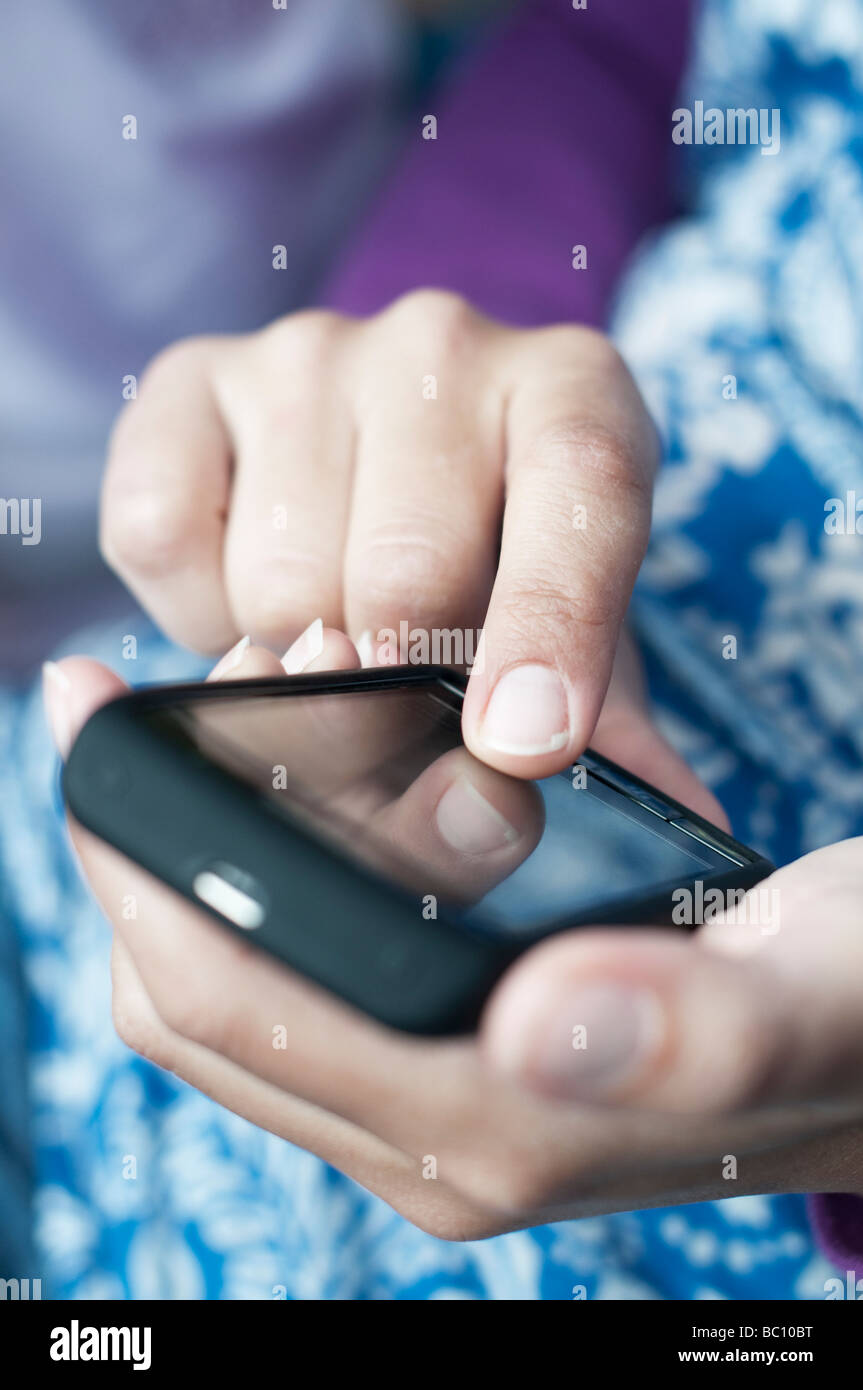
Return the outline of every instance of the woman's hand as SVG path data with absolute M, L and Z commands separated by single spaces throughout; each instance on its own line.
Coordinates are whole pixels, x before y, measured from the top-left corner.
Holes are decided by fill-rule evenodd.
M 161 627 L 179 642 L 207 652 L 223 650 L 243 634 L 281 651 L 314 619 L 345 631 L 367 651 L 383 631 L 436 632 L 485 633 L 465 704 L 464 733 L 472 752 L 499 769 L 526 776 L 544 775 L 573 762 L 591 737 L 607 686 L 620 627 L 647 541 L 656 450 L 655 433 L 626 367 L 602 335 L 570 326 L 518 332 L 481 317 L 453 294 L 421 290 L 364 322 L 317 311 L 295 314 L 248 336 L 192 339 L 172 346 L 154 361 L 115 429 L 103 497 L 102 544 L 105 556 Z
M 644 929 L 581 929 L 543 942 L 519 960 L 492 994 L 477 1038 L 432 1041 L 389 1032 L 219 927 L 75 824 L 71 832 L 88 877 L 114 927 L 114 1008 L 118 1031 L 130 1046 L 246 1117 L 338 1166 L 424 1229 L 448 1238 L 471 1238 L 566 1217 L 752 1193 L 829 1190 L 863 1192 L 863 1063 L 861 841 L 853 841 L 811 854 L 751 891 L 770 894 L 768 928 L 713 922 L 694 936 Z M 614 756 L 627 739 L 623 761 L 705 815 L 717 817 L 714 803 L 656 733 L 624 672 L 624 656 L 592 745 Z M 95 706 L 123 689 L 116 676 L 91 662 L 71 657 L 49 675 L 48 700 L 52 722 L 64 741 Z M 358 658 L 347 638 L 329 631 L 311 669 L 350 667 Z M 271 653 L 251 647 L 230 676 L 276 675 L 280 667 Z M 137 899 L 137 919 L 128 921 L 121 908 L 130 893 Z M 586 1048 L 573 1049 L 574 1029 L 586 1028 Z

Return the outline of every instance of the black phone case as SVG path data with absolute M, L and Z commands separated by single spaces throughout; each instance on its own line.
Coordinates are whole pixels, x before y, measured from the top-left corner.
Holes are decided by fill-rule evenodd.
M 343 999 L 388 1026 L 421 1034 L 453 1034 L 474 1028 L 489 990 L 509 964 L 539 938 L 506 943 L 476 933 L 439 912 L 435 921 L 423 917 L 423 899 L 367 871 L 277 812 L 263 794 L 179 743 L 160 735 L 141 716 L 185 699 L 218 700 L 232 694 L 286 695 L 385 689 L 442 681 L 449 692 L 465 689 L 462 676 L 441 668 L 400 667 L 268 679 L 142 688 L 97 709 L 79 733 L 62 774 L 62 791 L 68 808 L 77 821 L 220 922 Z M 614 788 L 628 793 L 649 818 L 652 805 L 670 809 L 709 843 L 743 862 L 704 880 L 705 888 L 748 888 L 770 872 L 773 865 L 720 830 L 590 750 L 579 761 Z M 263 924 L 249 934 L 200 900 L 192 888 L 198 874 L 216 864 L 234 866 L 255 885 L 255 895 L 266 909 Z M 620 902 L 610 912 L 568 919 L 553 931 L 585 924 L 669 923 L 671 894 L 663 894 Z

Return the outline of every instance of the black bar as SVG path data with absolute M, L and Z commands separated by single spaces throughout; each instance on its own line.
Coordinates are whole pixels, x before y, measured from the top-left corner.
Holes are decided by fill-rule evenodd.
M 863 1289 L 839 1296 L 816 1302 L 595 1302 L 574 1300 L 555 1309 L 547 1304 L 521 1304 L 522 1312 L 499 1323 L 492 1307 L 443 1311 L 439 1303 L 418 1313 L 416 1305 L 355 1304 L 348 1308 L 284 1302 L 156 1302 L 98 1303 L 9 1300 L 2 1312 L 6 1369 L 20 1380 L 32 1370 L 55 1379 L 125 1374 L 143 1376 L 189 1372 L 218 1374 L 220 1382 L 241 1377 L 243 1385 L 269 1372 L 306 1382 L 320 1372 L 332 1380 L 339 1348 L 343 1348 L 353 1375 L 372 1376 L 384 1368 L 387 1382 L 412 1382 L 419 1372 L 427 1383 L 436 1357 L 446 1379 L 487 1378 L 499 1352 L 511 1358 L 515 1340 L 532 1384 L 559 1381 L 565 1363 L 574 1378 L 598 1362 L 610 1384 L 618 1374 L 706 1366 L 759 1366 L 765 1373 L 791 1365 L 815 1371 L 821 1377 L 841 1370 L 845 1375 L 858 1363 L 861 1335 L 856 1309 L 846 1305 L 863 1299 Z M 420 1362 L 414 1359 L 400 1333 L 419 1315 Z M 327 1335 L 323 1345 L 316 1332 L 323 1318 Z M 87 1359 L 94 1349 L 106 1359 Z M 513 1321 L 525 1317 L 523 1332 Z M 117 1331 L 102 1337 L 101 1328 Z

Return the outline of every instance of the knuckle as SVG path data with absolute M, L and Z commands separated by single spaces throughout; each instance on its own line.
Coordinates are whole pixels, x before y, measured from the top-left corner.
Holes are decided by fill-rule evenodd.
M 287 316 L 268 326 L 255 335 L 234 384 L 237 409 L 240 405 L 238 386 L 244 396 L 243 425 L 246 447 L 253 452 L 256 448 L 270 449 L 275 444 L 296 439 L 298 429 L 307 418 L 310 405 L 325 397 L 341 348 L 342 340 L 348 321 L 326 310 L 308 310 Z
M 126 493 L 122 498 L 106 505 L 102 523 L 100 541 L 102 553 L 108 564 L 121 572 L 156 578 L 182 566 L 188 552 L 189 534 L 192 521 L 180 499 L 166 492 Z
M 551 581 L 544 583 L 534 575 L 517 584 L 501 602 L 495 614 L 510 635 L 510 642 L 521 638 L 530 647 L 571 641 L 572 635 L 580 630 L 602 630 L 619 620 L 619 614 L 614 595 L 598 584 L 585 584 L 581 592 L 575 589 L 570 578 L 570 587 L 565 591 Z
M 610 338 L 599 330 L 585 327 L 579 328 L 580 346 L 582 351 L 587 357 L 593 369 L 606 376 L 629 381 L 632 377 L 622 356 Z
M 637 389 L 627 364 L 611 340 L 599 330 L 576 324 L 554 324 L 532 330 L 528 338 L 532 359 L 536 361 L 538 349 L 545 379 L 552 382 L 558 379 L 561 386 L 576 381 L 584 386 L 590 384 L 599 393 L 610 390 L 624 395 L 637 394 Z
M 535 329 L 533 336 L 552 361 L 565 364 L 582 378 L 586 375 L 597 383 L 598 390 L 603 387 L 638 393 L 628 366 L 613 342 L 602 331 L 585 326 L 564 324 Z
M 381 320 L 386 326 L 397 328 L 405 327 L 414 332 L 419 330 L 432 339 L 455 345 L 478 320 L 478 316 L 466 299 L 454 292 L 428 288 L 419 288 L 408 292 L 397 299 L 382 312 Z
M 542 474 L 552 472 L 558 477 L 570 476 L 581 488 L 586 487 L 607 498 L 610 492 L 630 491 L 647 504 L 652 492 L 651 471 L 646 467 L 641 451 L 624 431 L 614 429 L 607 422 L 590 418 L 556 423 L 539 432 L 525 461 L 526 466 Z
M 204 336 L 194 336 L 177 340 L 159 351 L 146 366 L 140 380 L 138 390 L 138 401 L 165 383 L 173 386 L 178 377 L 185 377 L 188 373 L 198 371 L 217 339 Z
M 307 309 L 285 316 L 264 328 L 257 336 L 258 342 L 267 354 L 274 353 L 280 367 L 287 365 L 298 367 L 307 365 L 310 369 L 328 357 L 339 334 L 346 327 L 348 320 L 333 311 L 322 309 Z
M 541 346 L 577 355 L 579 361 L 587 360 L 600 366 L 618 364 L 626 370 L 623 360 L 607 335 L 600 330 L 584 325 L 572 323 L 557 323 L 535 328 L 531 335 L 532 339 Z

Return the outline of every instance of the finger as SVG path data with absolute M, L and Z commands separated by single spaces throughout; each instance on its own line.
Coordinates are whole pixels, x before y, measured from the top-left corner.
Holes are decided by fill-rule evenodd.
M 324 627 L 321 619 L 315 619 L 295 641 L 280 660 L 286 674 L 293 675 L 307 672 L 342 671 L 359 669 L 361 663 L 357 649 L 346 634 L 340 630 Z
M 542 335 L 550 355 L 520 347 L 512 360 L 513 381 L 507 414 L 507 492 L 499 568 L 484 627 L 480 661 L 471 678 L 464 706 L 465 741 L 474 753 L 504 771 L 531 777 L 548 775 L 573 761 L 586 745 L 596 723 L 609 680 L 618 635 L 647 541 L 656 450 L 655 433 L 627 370 L 601 339 L 585 354 L 584 330 L 552 329 Z
M 56 663 L 48 662 L 43 667 L 43 696 L 48 724 L 59 753 L 64 761 L 79 730 L 97 708 L 127 691 L 128 687 L 119 677 L 102 664 L 87 658 L 74 656 Z
M 206 678 L 207 682 L 218 682 L 230 679 L 277 678 L 284 674 L 284 668 L 278 658 L 266 648 L 252 645 L 249 635 L 242 637 L 237 644 L 218 661 Z M 200 707 L 205 716 L 209 707 L 206 703 Z
M 416 725 L 415 708 L 401 691 L 355 692 L 335 690 L 292 694 L 286 684 L 283 694 L 266 695 L 259 692 L 211 705 L 207 700 L 196 703 L 193 714 L 203 730 L 229 739 L 242 750 L 257 757 L 264 768 L 285 767 L 285 793 L 295 793 L 303 803 L 323 803 L 325 814 L 338 798 L 351 794 L 360 780 L 395 765 L 409 747 L 422 744 L 426 730 Z M 207 680 L 291 675 L 359 669 L 359 658 L 355 646 L 343 632 L 325 628 L 318 618 L 298 637 L 279 662 L 266 648 L 251 646 L 249 637 L 243 639 L 214 668 Z
M 473 658 L 472 635 L 481 623 L 494 575 L 501 508 L 499 423 L 494 411 L 483 406 L 483 384 L 478 367 L 483 320 L 455 296 L 422 291 L 400 299 L 374 322 L 371 338 L 364 340 L 355 389 L 358 402 L 357 451 L 350 524 L 345 555 L 345 605 L 348 630 L 359 640 L 393 643 L 403 631 L 426 634 L 428 661 L 457 666 Z M 432 653 L 432 633 L 437 631 L 437 649 Z M 465 654 L 465 627 L 472 631 Z
M 217 762 L 224 762 L 228 744 L 233 748 L 232 769 L 244 776 L 253 775 L 257 766 L 263 786 L 271 788 L 274 768 L 284 766 L 288 779 L 287 792 L 306 788 L 317 801 L 341 791 L 348 775 L 368 766 L 376 748 L 391 754 L 395 725 L 385 712 L 358 700 L 346 704 L 347 696 L 290 696 L 266 695 L 256 691 L 246 699 L 241 694 L 224 702 L 187 701 L 187 713 L 193 714 L 198 742 Z M 356 649 L 343 632 L 323 628 L 319 618 L 292 645 L 281 660 L 266 648 L 252 646 L 247 635 L 221 659 L 207 677 L 207 682 L 259 678 L 278 679 L 293 674 L 356 669 L 359 661 Z
M 350 497 L 353 425 L 338 388 L 343 339 L 350 331 L 347 322 L 327 313 L 294 314 L 246 342 L 216 384 L 233 440 L 236 463 L 225 547 L 226 585 L 235 622 L 257 642 L 282 650 L 297 638 L 313 614 L 321 615 L 325 625 L 342 628 L 342 557 Z
M 783 922 L 781 932 L 762 936 L 762 950 L 744 957 L 707 948 L 704 936 L 680 940 L 653 932 L 583 932 L 550 939 L 521 959 L 494 994 L 483 1027 L 483 1051 L 496 1069 L 537 1092 L 565 1099 L 630 1105 L 690 1114 L 726 1113 L 819 1100 L 818 1121 L 829 1119 L 830 1103 L 859 1102 L 863 1044 L 859 992 L 863 953 L 858 910 L 849 913 L 847 901 L 837 913 L 807 913 L 807 921 Z M 771 878 L 746 895 L 752 915 L 757 894 L 770 891 Z M 722 934 L 719 921 L 710 930 Z
M 223 583 L 223 542 L 230 487 L 231 446 L 212 388 L 212 372 L 228 340 L 195 339 L 175 345 L 156 358 L 143 378 L 137 399 L 125 408 L 113 432 L 101 502 L 101 548 L 106 559 L 161 628 L 178 643 L 206 652 L 225 650 L 238 635 Z

